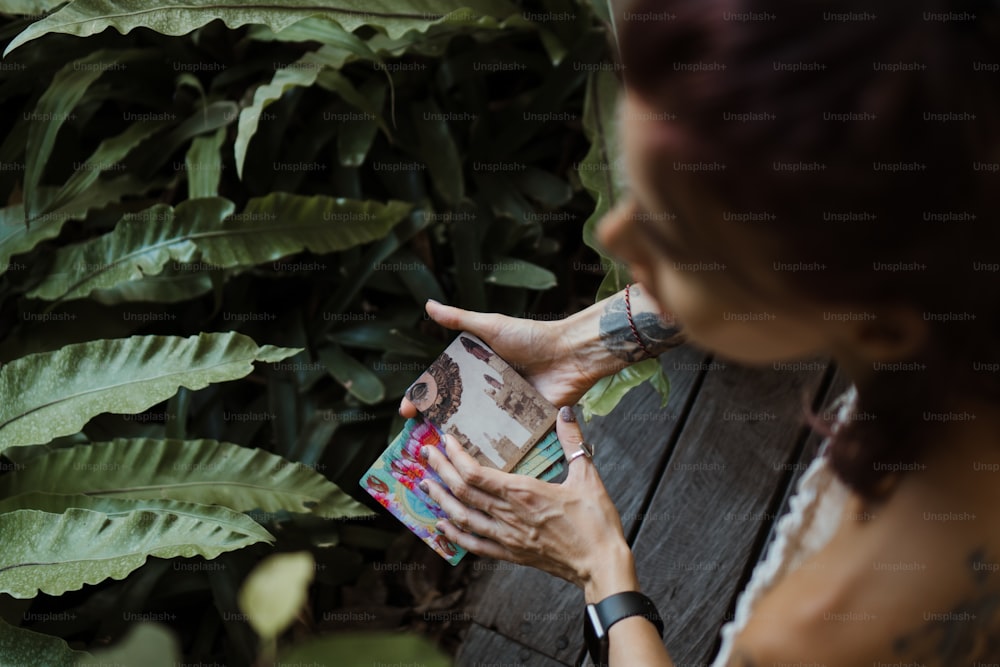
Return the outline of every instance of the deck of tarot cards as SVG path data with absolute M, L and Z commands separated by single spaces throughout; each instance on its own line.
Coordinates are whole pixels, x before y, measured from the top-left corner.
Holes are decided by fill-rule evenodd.
M 436 446 L 444 450 L 443 434 L 451 434 L 482 465 L 547 481 L 557 477 L 565 468 L 562 448 L 553 429 L 558 410 L 479 338 L 463 331 L 407 390 L 405 395 L 419 410 L 420 416 L 408 420 L 402 430 L 361 479 L 361 487 L 453 566 L 467 553 L 435 530 L 435 523 L 446 516 L 439 505 L 419 489 L 418 484 L 427 477 L 442 484 L 440 477 L 419 458 L 422 446 Z

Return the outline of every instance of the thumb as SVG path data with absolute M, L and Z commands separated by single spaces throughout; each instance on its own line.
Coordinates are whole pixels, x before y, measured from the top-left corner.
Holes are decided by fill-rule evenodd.
M 572 407 L 566 406 L 560 408 L 556 424 L 556 432 L 567 460 L 581 450 L 581 446 L 584 441 L 581 429 L 577 421 Z M 581 478 L 584 474 L 585 468 L 592 466 L 592 462 L 588 460 L 584 461 L 576 460 L 568 463 L 567 480 Z M 581 459 L 586 459 L 586 456 L 580 456 Z
M 429 299 L 425 306 L 426 311 L 433 320 L 448 329 L 466 331 L 488 342 L 498 334 L 507 317 L 496 313 L 480 313 L 442 304 L 442 303 Z

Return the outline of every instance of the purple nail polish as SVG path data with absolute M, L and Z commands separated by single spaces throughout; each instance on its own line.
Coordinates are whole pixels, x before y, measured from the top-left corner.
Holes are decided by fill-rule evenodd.
M 572 407 L 568 406 L 564 406 L 559 409 L 559 416 L 562 421 L 565 422 L 573 423 L 577 421 Z

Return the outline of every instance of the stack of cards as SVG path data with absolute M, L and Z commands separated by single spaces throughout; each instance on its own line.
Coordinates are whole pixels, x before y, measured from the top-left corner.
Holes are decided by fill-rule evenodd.
M 407 421 L 402 431 L 361 479 L 361 486 L 395 516 L 451 564 L 457 564 L 466 552 L 436 531 L 435 523 L 446 516 L 439 505 L 418 488 L 420 481 L 427 478 L 443 484 L 435 472 L 422 462 L 419 453 L 422 446 L 436 446 L 444 450 L 443 433 L 452 434 L 466 450 L 484 466 L 550 481 L 565 469 L 562 447 L 553 430 L 557 409 L 479 338 L 463 332 L 406 392 L 406 397 L 421 411 L 421 416 Z

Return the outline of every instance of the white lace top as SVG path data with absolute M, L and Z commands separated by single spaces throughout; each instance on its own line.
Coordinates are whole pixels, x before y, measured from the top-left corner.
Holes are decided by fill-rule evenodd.
M 755 566 L 750 580 L 738 599 L 733 620 L 725 624 L 721 630 L 721 649 L 710 667 L 725 667 L 731 656 L 734 639 L 747 623 L 758 600 L 784 576 L 799 566 L 806 558 L 819 550 L 831 539 L 839 524 L 851 492 L 836 476 L 823 453 L 829 444 L 829 440 L 824 440 L 818 454 L 797 483 L 796 490 L 789 503 L 789 510 L 778 522 L 775 536 L 764 558 Z M 836 430 L 849 419 L 856 400 L 856 390 L 853 386 L 836 399 L 833 408 L 839 410 L 832 430 Z

